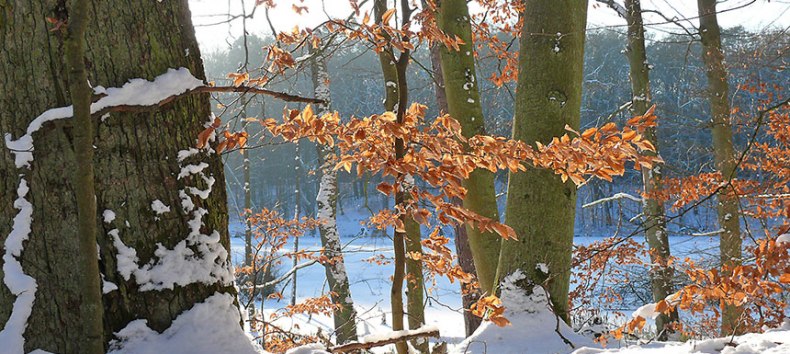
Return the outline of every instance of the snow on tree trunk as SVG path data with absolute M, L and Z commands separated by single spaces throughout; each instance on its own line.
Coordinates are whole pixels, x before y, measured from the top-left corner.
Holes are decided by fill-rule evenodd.
M 227 211 L 222 160 L 210 149 L 195 150 L 196 137 L 211 116 L 208 94 L 183 97 L 154 112 L 111 114 L 94 120 L 95 155 L 94 160 L 98 213 L 96 217 L 101 270 L 104 281 L 104 343 L 136 320 L 146 320 L 146 326 L 157 332 L 166 331 L 178 316 L 218 294 L 235 300 L 227 230 Z M 5 2 L 0 8 L 6 15 L 2 25 L 0 60 L 4 80 L 0 80 L 0 130 L 6 142 L 0 152 L 0 242 L 6 245 L 0 277 L 0 338 L 24 339 L 24 352 L 39 349 L 65 354 L 84 352 L 73 339 L 86 335 L 80 315 L 79 285 L 74 271 L 78 269 L 77 214 L 73 185 L 68 171 L 76 167 L 71 119 L 55 119 L 70 104 L 66 69 L 63 63 L 63 36 L 43 18 L 67 19 L 55 0 Z M 86 59 L 89 81 L 95 86 L 120 87 L 133 78 L 152 80 L 162 74 L 165 78 L 152 83 L 139 80 L 129 85 L 134 94 L 116 98 L 122 101 L 166 93 L 182 84 L 201 83 L 204 73 L 186 1 L 142 1 L 119 6 L 111 1 L 92 0 L 89 6 L 90 20 L 87 30 Z M 238 324 L 241 318 L 234 305 L 222 308 Z M 154 210 L 151 204 L 158 200 L 171 211 Z M 35 147 L 35 151 L 18 151 L 17 146 Z M 216 328 L 218 334 L 237 330 Z M 105 89 L 111 96 L 121 91 Z M 187 68 L 168 72 L 168 68 Z
M 554 314 L 548 293 L 542 286 L 526 286 L 531 282 L 521 270 L 516 270 L 504 279 L 500 286 L 502 304 L 505 308 L 504 316 L 512 323 L 501 328 L 489 321 L 483 322 L 479 328 L 470 336 L 452 349 L 449 353 L 480 354 L 486 353 L 509 354 L 536 353 L 568 353 L 583 345 L 594 345 L 593 341 L 576 333 L 569 326 Z
M 513 138 L 531 145 L 538 141 L 547 144 L 553 137 L 564 135 L 566 125 L 579 130 L 582 86 L 587 1 L 526 0 L 519 54 L 519 68 L 513 127 Z M 544 285 L 551 295 L 557 315 L 568 321 L 568 298 L 576 201 L 576 186 L 569 181 L 565 184 L 553 171 L 529 168 L 524 172 L 510 174 L 504 222 L 515 230 L 518 240 L 503 241 L 499 264 L 498 275 L 504 277 L 520 269 L 534 285 Z M 536 266 L 542 263 L 548 265 L 549 274 L 544 273 Z
M 317 220 L 321 222 L 319 229 L 323 248 L 326 256 L 330 261 L 324 264 L 329 289 L 333 292 L 331 296 L 333 303 L 342 306 L 333 312 L 335 332 L 337 343 L 343 343 L 357 340 L 356 313 L 350 290 L 349 280 L 346 272 L 341 243 L 336 221 L 337 191 L 337 173 L 330 159 L 332 152 L 327 146 L 318 146 L 318 154 L 321 165 L 321 175 L 318 194 L 316 198 L 317 212 Z M 311 59 L 312 79 L 316 98 L 324 100 L 324 104 L 319 104 L 317 112 L 321 115 L 329 112 L 331 99 L 329 87 L 330 78 L 326 66 L 326 60 L 321 51 L 313 50 Z
M 732 124 L 730 114 L 730 97 L 729 87 L 721 42 L 721 35 L 716 12 L 716 0 L 698 0 L 698 10 L 700 18 L 700 34 L 703 50 L 703 56 L 708 84 L 707 91 L 712 117 L 712 132 L 715 166 L 725 180 L 736 179 L 737 157 L 733 143 Z M 720 256 L 722 265 L 736 266 L 742 262 L 742 240 L 740 230 L 740 210 L 739 199 L 733 187 L 729 187 L 722 190 L 718 195 L 718 220 L 722 231 L 720 235 Z M 742 311 L 738 307 L 730 305 L 724 305 L 722 309 L 722 336 L 740 332 L 737 324 Z

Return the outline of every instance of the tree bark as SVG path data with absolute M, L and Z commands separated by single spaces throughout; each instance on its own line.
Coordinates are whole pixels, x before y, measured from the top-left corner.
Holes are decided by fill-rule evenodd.
M 393 284 L 391 290 L 391 299 L 393 322 L 393 330 L 404 330 L 403 319 L 403 282 L 406 281 L 407 291 L 407 314 L 409 329 L 415 329 L 421 327 L 424 322 L 424 284 L 421 260 L 406 257 L 407 252 L 422 253 L 420 227 L 412 218 L 402 214 L 400 219 L 404 226 L 402 231 L 395 230 L 393 239 L 394 245 L 394 265 Z M 379 53 L 379 58 L 385 83 L 385 110 L 394 112 L 399 123 L 403 122 L 408 102 L 408 89 L 406 71 L 409 61 L 409 51 L 403 52 L 396 58 L 391 47 L 387 47 Z M 383 15 L 387 10 L 387 3 L 383 0 L 376 0 L 374 4 L 374 10 L 377 23 L 381 23 Z M 407 187 L 402 185 L 402 189 L 395 193 L 395 205 L 406 205 L 408 201 L 408 195 L 403 189 Z M 396 160 L 404 157 L 406 150 L 405 142 L 400 139 L 396 139 L 395 146 Z M 401 4 L 401 19 L 403 23 L 410 21 L 410 10 L 408 2 L 404 0 Z M 428 343 L 416 340 L 411 343 L 420 353 L 428 353 Z M 395 344 L 398 354 L 405 354 L 409 351 L 405 342 L 400 342 Z M 398 179 L 405 182 L 414 180 L 409 176 L 399 175 Z
M 91 115 L 91 101 L 92 91 L 88 81 L 84 58 L 85 52 L 85 32 L 88 20 L 88 0 L 74 0 L 69 10 L 67 33 L 64 41 L 66 66 L 68 74 L 69 87 L 74 116 L 74 156 L 76 160 L 76 169 L 72 171 L 74 178 L 74 192 L 76 197 L 79 241 L 78 270 L 81 293 L 80 312 L 85 328 L 85 336 L 79 340 L 84 352 L 94 354 L 104 353 L 103 318 L 103 308 L 97 245 L 96 196 L 94 185 L 93 119 Z
M 519 69 L 512 138 L 531 144 L 537 141 L 547 143 L 554 137 L 565 133 L 565 124 L 577 130 L 580 124 L 580 115 L 587 1 L 569 0 L 526 0 L 519 54 Z M 497 278 L 501 279 L 517 271 L 523 272 L 528 281 L 523 283 L 528 292 L 535 285 L 542 285 L 549 291 L 556 315 L 568 322 L 568 297 L 576 199 L 576 187 L 569 181 L 565 184 L 552 171 L 529 168 L 524 172 L 509 175 L 505 222 L 515 230 L 518 240 L 503 240 Z M 545 275 L 537 266 L 541 263 L 547 265 L 549 273 Z
M 645 195 L 643 207 L 645 235 L 650 251 L 652 268 L 650 272 L 653 301 L 658 302 L 674 292 L 673 279 L 673 268 L 669 266 L 668 261 L 671 255 L 666 227 L 666 220 L 663 202 L 650 196 L 662 188 L 661 168 L 664 164 L 657 164 L 651 168 L 642 168 L 642 176 Z M 639 0 L 625 0 L 626 19 L 628 27 L 628 45 L 626 54 L 629 62 L 632 93 L 632 115 L 644 115 L 651 105 L 651 96 L 649 76 L 650 68 L 646 54 L 645 43 L 645 34 L 641 12 L 641 5 Z M 669 330 L 664 330 L 669 324 L 678 321 L 678 313 L 674 311 L 669 315 L 660 314 L 656 319 L 656 327 L 659 334 L 658 339 L 665 342 L 668 338 Z M 659 151 L 656 127 L 649 127 L 643 134 L 644 138 L 654 144 L 656 152 L 644 152 L 655 157 Z
M 98 240 L 101 258 L 99 268 L 107 281 L 116 284 L 118 288 L 104 295 L 104 343 L 133 320 L 146 319 L 149 328 L 164 331 L 178 315 L 217 292 L 235 294 L 229 256 L 214 258 L 215 269 L 223 275 L 199 281 L 161 284 L 153 289 L 143 289 L 135 276 L 119 273 L 117 253 L 121 243 L 136 250 L 138 268 L 151 261 L 156 265 L 158 244 L 169 250 L 185 240 L 191 231 L 189 222 L 200 217 L 200 233 L 219 235 L 218 247 L 228 251 L 227 211 L 222 162 L 216 154 L 199 152 L 179 162 L 179 153 L 191 149 L 210 116 L 209 95 L 200 93 L 179 99 L 156 112 L 136 113 L 112 113 L 106 119 L 93 120 L 95 148 L 93 163 L 95 170 Z M 25 273 L 36 281 L 35 300 L 24 331 L 24 351 L 39 349 L 59 353 L 83 353 L 87 351 L 76 338 L 84 338 L 89 332 L 79 311 L 81 287 L 78 274 L 80 253 L 75 188 L 68 172 L 77 169 L 73 121 L 66 119 L 47 123 L 32 136 L 35 142 L 34 160 L 29 168 L 16 169 L 12 152 L 4 146 L 0 151 L 0 241 L 5 242 L 13 230 L 10 226 L 18 211 L 13 206 L 22 174 L 29 187 L 26 198 L 32 206 L 32 230 L 18 258 Z M 186 1 L 143 1 L 118 6 L 114 1 L 90 0 L 85 57 L 90 82 L 108 87 L 119 87 L 132 78 L 152 79 L 171 68 L 186 67 L 196 78 L 204 79 L 203 68 Z M 23 136 L 30 122 L 45 110 L 71 105 L 67 67 L 63 65 L 64 41 L 62 30 L 50 31 L 54 26 L 45 20 L 49 17 L 67 21 L 63 0 L 21 0 L 1 2 L 0 67 L 0 132 L 12 140 Z M 18 298 L 4 284 L 0 286 L 0 323 L 6 324 L 14 311 L 13 303 Z M 201 175 L 178 176 L 182 165 L 208 163 Z M 151 210 L 156 199 L 171 207 L 171 211 L 160 215 Z M 216 185 L 205 199 L 189 193 L 192 189 L 209 190 L 209 180 Z M 181 208 L 186 199 L 195 209 Z M 103 211 L 112 211 L 116 217 L 109 218 Z M 198 256 L 197 245 L 189 245 Z
M 737 159 L 734 148 L 730 114 L 729 86 L 721 42 L 721 35 L 716 12 L 716 0 L 697 0 L 700 19 L 700 26 L 699 30 L 702 42 L 703 52 L 703 58 L 708 84 L 707 93 L 711 110 L 714 157 L 716 169 L 720 172 L 725 181 L 736 179 Z M 740 264 L 742 255 L 742 241 L 740 232 L 739 199 L 735 190 L 731 185 L 718 193 L 718 205 L 717 210 L 720 227 L 723 231 L 720 234 L 720 256 L 722 265 L 732 267 Z M 722 305 L 721 335 L 730 335 L 734 333 L 739 333 L 738 324 L 742 310 L 736 306 Z
M 356 315 L 343 255 L 341 242 L 336 220 L 336 211 L 338 191 L 337 186 L 337 173 L 334 169 L 331 159 L 332 151 L 327 146 L 318 146 L 318 154 L 321 174 L 318 194 L 316 198 L 317 214 L 317 220 L 321 222 L 319 229 L 323 249 L 326 257 L 332 261 L 324 263 L 326 276 L 333 304 L 340 305 L 333 313 L 336 342 L 341 344 L 357 340 Z M 326 59 L 321 51 L 313 49 L 311 62 L 312 80 L 316 98 L 322 99 L 325 103 L 318 105 L 317 114 L 322 115 L 330 112 L 331 101 L 329 76 L 326 64 Z
M 462 133 L 466 138 L 485 133 L 485 126 L 475 70 L 474 51 L 469 12 L 465 0 L 443 0 L 438 7 L 437 19 L 440 28 L 449 36 L 456 36 L 465 42 L 458 51 L 449 49 L 444 45 L 440 51 L 446 98 L 448 106 L 448 113 L 462 125 Z M 495 286 L 495 278 L 501 240 L 499 236 L 492 232 L 482 232 L 476 228 L 467 225 L 466 231 L 481 289 L 484 293 L 493 293 Z M 494 174 L 487 170 L 479 169 L 472 173 L 464 183 L 467 193 L 463 203 L 466 208 L 485 217 L 499 221 L 494 182 Z
M 472 251 L 468 241 L 467 226 L 463 225 L 454 225 L 455 239 L 455 247 L 459 265 L 463 271 L 477 277 Z M 445 113 L 449 112 L 447 97 L 445 93 L 445 87 L 441 62 L 440 44 L 433 43 L 430 47 L 430 54 L 434 80 L 436 97 L 436 101 L 440 111 Z M 472 314 L 469 310 L 479 297 L 479 290 L 464 292 L 467 284 L 459 283 L 462 293 L 462 304 L 465 310 L 464 312 L 465 332 L 466 336 L 470 336 L 479 327 L 482 322 L 481 318 Z M 463 200 L 456 199 L 452 202 L 458 205 L 463 205 Z M 427 6 L 423 0 L 423 7 Z M 498 241 L 496 246 L 499 247 Z

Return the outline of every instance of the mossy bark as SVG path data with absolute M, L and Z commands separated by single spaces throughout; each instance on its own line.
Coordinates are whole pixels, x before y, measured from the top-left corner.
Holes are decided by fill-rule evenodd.
M 404 226 L 404 230 L 394 232 L 394 265 L 393 284 L 391 290 L 391 301 L 393 321 L 393 330 L 404 330 L 403 317 L 403 282 L 406 281 L 407 308 L 406 312 L 409 328 L 413 329 L 421 327 L 424 322 L 424 283 L 421 260 L 407 257 L 407 253 L 422 253 L 420 227 L 410 216 L 402 215 L 400 219 Z M 408 87 L 406 73 L 409 61 L 409 52 L 402 53 L 396 58 L 391 47 L 387 47 L 378 54 L 385 85 L 385 110 L 394 112 L 399 123 L 403 123 L 408 101 Z M 374 7 L 376 22 L 381 24 L 383 15 L 387 10 L 387 2 L 383 0 L 375 0 Z M 396 138 L 395 147 L 395 158 L 399 159 L 405 157 L 406 147 L 405 141 Z M 411 11 L 407 1 L 401 1 L 401 19 L 404 23 L 409 21 Z M 408 194 L 401 190 L 395 193 L 395 205 L 408 205 Z M 428 341 L 414 340 L 411 345 L 421 353 L 428 353 Z M 404 354 L 408 352 L 408 348 L 405 342 L 400 342 L 395 344 L 398 354 Z M 406 181 L 408 176 L 400 175 L 399 180 Z
M 140 291 L 134 278 L 127 281 L 117 272 L 116 250 L 107 232 L 117 228 L 125 244 L 136 249 L 140 265 L 153 259 L 158 242 L 169 249 L 184 239 L 190 232 L 187 222 L 192 217 L 180 207 L 179 190 L 188 185 L 206 188 L 201 178 L 176 178 L 180 170 L 176 153 L 194 146 L 197 136 L 210 116 L 209 96 L 204 94 L 184 97 L 154 113 L 113 113 L 105 120 L 94 119 L 96 203 L 99 215 L 108 208 L 116 213 L 113 223 L 103 223 L 96 214 L 101 259 L 99 267 L 106 279 L 118 285 L 118 289 L 104 295 L 104 343 L 133 319 L 146 319 L 153 330 L 164 331 L 179 314 L 217 292 L 235 293 L 232 284 L 192 284 L 159 291 Z M 75 188 L 69 173 L 76 168 L 73 127 L 70 119 L 48 123 L 35 134 L 35 158 L 29 170 L 23 170 L 31 189 L 27 198 L 34 207 L 32 230 L 21 257 L 24 272 L 37 280 L 38 290 L 25 334 L 27 351 L 38 349 L 59 353 L 81 353 L 85 351 L 75 339 L 85 336 L 87 329 L 79 315 L 80 293 L 77 271 L 79 255 Z M 170 68 L 187 67 L 197 78 L 204 78 L 203 68 L 186 1 L 146 1 L 123 4 L 101 0 L 90 0 L 85 60 L 91 84 L 117 88 L 132 78 L 152 79 Z M 0 57 L 0 91 L 0 132 L 14 139 L 22 136 L 30 121 L 47 109 L 71 105 L 67 71 L 63 63 L 64 47 L 62 31 L 53 31 L 47 17 L 64 18 L 63 2 L 56 0 L 19 0 L 5 3 L 0 11 L 3 15 Z M 217 230 L 225 248 L 229 249 L 227 210 L 222 161 L 217 155 L 198 154 L 186 162 L 207 162 L 210 167 L 203 171 L 217 181 L 208 199 L 194 199 L 196 206 L 207 209 L 202 231 Z M 12 219 L 17 212 L 12 206 L 20 173 L 9 150 L 3 147 L 0 155 L 0 243 L 8 236 Z M 0 323 L 6 323 L 15 297 L 0 283 Z M 171 207 L 171 212 L 158 216 L 151 209 L 151 202 L 158 199 Z
M 92 90 L 89 85 L 85 63 L 85 33 L 88 16 L 88 0 L 74 0 L 68 10 L 68 25 L 64 43 L 66 68 L 68 75 L 70 96 L 74 114 L 74 149 L 76 161 L 75 171 L 70 171 L 74 178 L 73 182 L 78 214 L 78 239 L 79 257 L 77 272 L 81 277 L 79 287 L 81 291 L 80 298 L 80 315 L 84 324 L 85 336 L 80 338 L 82 351 L 87 354 L 98 354 L 104 352 L 102 291 L 100 271 L 98 266 L 97 229 L 96 217 L 97 213 L 96 195 L 94 185 L 93 119 L 91 115 L 91 102 Z
M 448 36 L 456 36 L 465 42 L 458 51 L 442 46 L 440 51 L 445 94 L 447 99 L 448 113 L 461 124 L 463 136 L 468 137 L 486 133 L 475 68 L 474 51 L 469 12 L 465 0 L 444 0 L 438 5 L 437 18 L 439 26 Z M 482 232 L 476 228 L 467 225 L 466 230 L 478 280 L 483 292 L 493 293 L 495 285 L 495 278 L 501 240 L 497 234 L 490 232 Z M 499 221 L 494 182 L 494 174 L 486 170 L 478 169 L 472 173 L 463 185 L 468 191 L 463 203 L 464 207 L 480 215 Z
M 436 100 L 439 110 L 443 113 L 448 113 L 449 109 L 442 70 L 441 57 L 442 44 L 434 43 L 429 48 L 433 74 Z M 466 225 L 454 225 L 455 236 L 454 241 L 459 265 L 463 271 L 476 277 L 477 275 L 474 263 L 473 254 L 469 243 Z M 462 293 L 462 303 L 464 310 L 465 333 L 467 337 L 473 334 L 482 322 L 481 318 L 472 314 L 469 310 L 474 303 L 479 299 L 480 293 L 479 289 L 471 290 L 469 284 L 459 283 Z M 457 205 L 463 205 L 463 201 L 457 198 L 452 201 Z M 423 7 L 427 8 L 427 1 L 423 0 Z M 499 240 L 497 240 L 496 247 L 499 247 Z M 434 2 L 439 5 L 441 4 L 438 0 Z
M 669 266 L 668 261 L 671 255 L 666 226 L 666 218 L 663 202 L 651 196 L 662 188 L 661 170 L 664 164 L 657 164 L 651 168 L 642 167 L 643 186 L 645 194 L 643 208 L 645 235 L 650 251 L 652 267 L 650 271 L 652 296 L 655 302 L 662 300 L 674 292 L 673 279 L 673 268 Z M 651 96 L 649 76 L 650 66 L 646 55 L 645 42 L 645 34 L 641 12 L 641 5 L 639 0 L 626 0 L 625 5 L 628 28 L 628 40 L 627 55 L 630 69 L 629 73 L 633 97 L 631 111 L 633 115 L 644 115 L 651 105 Z M 667 325 L 678 320 L 678 314 L 676 310 L 669 315 L 661 314 L 655 319 L 659 340 L 667 340 L 669 332 Z M 646 155 L 656 156 L 658 152 L 657 134 L 655 126 L 646 129 L 643 135 L 645 139 L 653 143 L 656 148 L 656 152 L 645 152 Z
M 729 86 L 721 42 L 721 33 L 717 18 L 715 0 L 697 0 L 700 20 L 700 33 L 703 50 L 703 56 L 708 84 L 707 93 L 711 111 L 711 117 L 715 167 L 726 181 L 736 179 L 737 158 L 734 148 L 730 109 Z M 742 240 L 740 230 L 739 199 L 733 187 L 729 186 L 718 193 L 718 205 L 717 210 L 720 229 L 720 256 L 722 265 L 733 267 L 739 265 L 742 260 Z M 729 335 L 740 332 L 738 324 L 742 310 L 736 306 L 722 305 L 721 335 Z
M 405 233 L 395 230 L 393 237 L 394 268 L 390 293 L 390 299 L 392 322 L 392 329 L 396 331 L 405 329 L 404 325 L 403 292 L 403 283 L 405 279 Z M 378 54 L 383 76 L 385 94 L 384 105 L 385 111 L 396 111 L 400 96 L 399 90 L 399 79 L 395 56 L 391 47 L 387 47 Z M 377 23 L 381 23 L 383 14 L 387 11 L 387 0 L 376 0 L 374 4 L 374 10 Z M 406 342 L 399 342 L 395 344 L 397 354 L 408 354 L 408 346 Z M 399 139 L 396 143 L 396 150 L 403 151 L 403 142 Z M 396 198 L 396 204 L 403 201 Z
M 577 130 L 580 124 L 580 113 L 586 20 L 587 16 L 587 1 L 571 0 L 526 0 L 519 54 L 519 69 L 512 138 L 531 144 L 537 141 L 548 143 L 554 137 L 565 133 L 565 124 Z M 576 187 L 569 181 L 565 184 L 553 171 L 528 168 L 526 172 L 510 174 L 504 222 L 515 230 L 518 240 L 503 240 L 498 271 L 498 280 L 519 270 L 527 276 L 526 286 L 542 285 L 549 291 L 556 315 L 568 322 L 568 297 L 576 199 Z M 545 274 L 536 266 L 541 263 L 548 265 L 549 273 Z

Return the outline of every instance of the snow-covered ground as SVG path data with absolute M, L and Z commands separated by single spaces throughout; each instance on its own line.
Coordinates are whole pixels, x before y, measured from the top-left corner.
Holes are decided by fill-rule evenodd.
M 380 265 L 364 261 L 380 254 L 389 260 L 392 256 L 392 246 L 390 238 L 362 236 L 360 221 L 368 217 L 363 213 L 356 214 L 347 212 L 338 216 L 338 226 L 345 249 L 345 259 L 353 297 L 359 318 L 358 331 L 361 336 L 391 331 L 391 320 L 389 306 L 390 277 L 393 269 L 391 264 Z M 464 341 L 464 330 L 459 283 L 450 283 L 446 278 L 438 278 L 429 283 L 426 311 L 426 325 L 436 325 L 441 331 L 441 339 L 460 352 L 476 352 L 475 347 L 488 348 L 488 353 L 501 352 L 492 350 L 491 343 L 483 345 L 481 341 Z M 323 266 L 317 264 L 298 271 L 297 300 L 323 295 L 327 287 Z M 333 323 L 331 317 L 319 315 L 298 315 L 293 317 L 279 319 L 276 324 L 282 328 L 307 334 L 319 332 L 332 333 Z M 670 240 L 674 251 L 679 254 L 716 252 L 717 240 L 711 237 L 675 237 Z M 539 353 L 570 352 L 575 349 L 566 345 L 557 337 L 555 342 L 548 341 L 537 333 L 531 340 L 542 345 L 531 350 L 515 349 L 512 353 Z M 285 298 L 281 300 L 267 300 L 264 304 L 264 311 L 267 315 L 287 305 L 292 291 L 289 286 L 281 290 Z M 511 333 L 495 330 L 485 336 L 486 342 L 493 342 L 495 337 L 508 338 L 515 332 L 529 332 L 526 320 L 523 324 L 515 323 L 510 328 Z M 320 238 L 308 234 L 300 238 L 300 249 L 320 249 Z M 234 260 L 243 259 L 244 244 L 242 238 L 232 238 L 232 256 Z M 605 237 L 576 237 L 576 244 L 589 244 Z M 231 235 L 243 235 L 243 224 L 231 223 Z M 578 344 L 595 345 L 591 341 L 575 335 Z M 377 354 L 391 352 L 391 346 L 374 349 Z M 288 265 L 283 265 L 282 273 L 288 270 Z M 554 333 L 554 323 L 550 323 L 551 333 Z M 454 243 L 447 246 L 454 250 Z M 540 319 L 541 325 L 548 319 Z

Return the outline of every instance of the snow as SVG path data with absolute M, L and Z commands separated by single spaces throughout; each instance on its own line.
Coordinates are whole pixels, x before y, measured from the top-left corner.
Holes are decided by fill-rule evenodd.
M 25 198 L 29 190 L 26 179 L 21 178 L 17 191 L 17 198 L 14 203 L 14 208 L 19 211 L 13 220 L 12 230 L 5 240 L 4 247 L 3 264 L 4 282 L 9 291 L 16 296 L 11 313 L 0 334 L 0 342 L 8 353 L 23 353 L 25 340 L 23 335 L 27 325 L 27 320 L 31 314 L 37 288 L 37 284 L 35 279 L 24 273 L 21 263 L 17 258 L 21 256 L 24 241 L 28 239 L 31 232 L 33 205 Z
M 557 326 L 561 334 L 577 347 L 581 345 L 593 345 L 591 340 L 576 333 L 562 321 L 557 318 L 550 308 L 550 302 L 546 291 L 541 286 L 534 286 L 532 294 L 528 294 L 515 283 L 526 278 L 523 272 L 518 270 L 505 278 L 501 287 L 502 294 L 501 299 L 505 308 L 504 316 L 512 323 L 504 327 L 499 327 L 490 322 L 486 321 L 469 337 L 459 344 L 450 348 L 449 352 L 458 354 L 465 353 L 473 354 L 478 353 L 518 354 L 529 353 L 568 353 L 573 349 L 554 331 Z
M 764 333 L 751 333 L 740 336 L 697 340 L 690 340 L 686 342 L 652 342 L 648 344 L 633 345 L 622 348 L 603 349 L 595 348 L 580 348 L 572 353 L 575 354 L 615 353 L 624 354 L 688 354 L 695 353 L 718 354 L 783 354 L 790 353 L 790 323 L 786 320 L 781 328 L 768 330 Z
M 118 289 L 118 286 L 114 283 L 106 280 L 104 274 L 101 275 L 102 279 L 102 292 L 103 294 L 107 294 L 113 291 Z
M 158 215 L 164 214 L 165 213 L 170 212 L 170 207 L 166 205 L 160 200 L 157 199 L 152 202 L 151 207 L 154 212 Z
M 177 158 L 179 163 L 192 156 L 196 155 L 201 151 L 196 148 L 190 148 L 188 149 L 179 151 L 177 154 Z
M 541 272 L 545 274 L 549 274 L 549 268 L 547 264 L 543 263 L 540 263 L 536 264 L 536 269 L 540 270 Z
M 286 354 L 330 354 L 324 349 L 326 349 L 323 345 L 316 343 L 306 345 L 302 346 L 290 349 L 291 350 L 286 351 Z
M 631 314 L 633 318 L 641 317 L 645 319 L 654 319 L 660 315 L 660 313 L 656 311 L 656 304 L 652 303 L 651 304 L 647 304 L 640 307 Z
M 385 341 L 399 338 L 412 335 L 423 334 L 432 332 L 439 331 L 439 327 L 432 325 L 425 325 L 413 330 L 402 330 L 369 335 L 362 337 L 359 341 L 359 343 L 372 343 Z
M 190 175 L 195 174 L 201 173 L 203 170 L 209 166 L 206 162 L 202 162 L 199 164 L 193 164 L 187 165 L 182 167 L 178 176 L 177 177 L 179 180 Z M 179 162 L 181 159 L 179 156 Z
M 118 250 L 117 261 L 118 272 L 128 281 L 133 274 L 139 286 L 141 291 L 147 291 L 167 289 L 172 289 L 177 285 L 183 286 L 194 283 L 214 284 L 219 283 L 226 285 L 232 284 L 234 279 L 227 251 L 220 242 L 220 235 L 216 230 L 208 234 L 204 234 L 200 231 L 203 217 L 208 214 L 207 210 L 200 208 L 192 212 L 193 218 L 187 222 L 191 230 L 189 235 L 170 250 L 159 243 L 154 254 L 156 258 L 143 265 L 138 264 L 139 260 L 135 249 L 124 244 L 118 235 L 118 229 L 109 231 L 115 246 Z
M 249 336 L 245 334 L 239 324 L 241 317 L 238 308 L 234 303 L 235 299 L 232 295 L 228 294 L 217 293 L 179 315 L 173 322 L 170 327 L 161 334 L 149 328 L 146 320 L 142 319 L 130 322 L 126 327 L 115 334 L 116 340 L 111 341 L 108 354 L 157 354 L 161 353 L 178 354 L 209 354 L 222 353 L 245 354 L 259 354 L 264 353 L 262 349 L 255 347 Z
M 93 90 L 106 95 L 91 105 L 91 114 L 96 113 L 107 108 L 124 105 L 131 106 L 148 106 L 156 104 L 169 97 L 187 92 L 203 85 L 202 81 L 196 78 L 185 68 L 170 69 L 165 73 L 155 78 L 153 82 L 142 79 L 133 79 L 119 88 L 104 88 L 99 86 Z M 17 168 L 28 167 L 33 160 L 33 153 L 34 147 L 32 135 L 42 127 L 44 123 L 56 120 L 72 118 L 73 114 L 73 106 L 50 109 L 44 112 L 33 120 L 27 127 L 26 134 L 13 141 L 10 134 L 5 135 L 6 145 L 15 156 L 15 163 Z
M 115 220 L 116 216 L 116 215 L 112 210 L 106 209 L 108 210 L 104 210 L 102 214 L 103 216 L 103 221 L 108 224 L 113 222 Z

